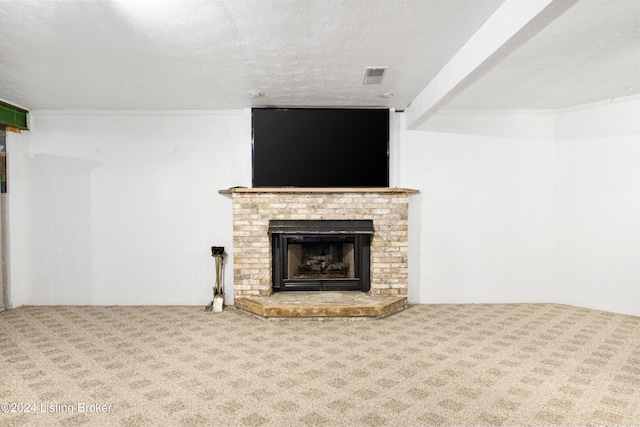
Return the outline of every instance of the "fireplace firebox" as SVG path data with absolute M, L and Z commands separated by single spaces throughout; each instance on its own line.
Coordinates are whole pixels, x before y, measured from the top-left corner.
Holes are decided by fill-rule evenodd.
M 285 291 L 359 291 L 368 292 L 370 288 L 370 246 L 371 236 L 374 232 L 372 220 L 271 220 L 268 224 L 272 242 L 272 286 L 274 292 Z

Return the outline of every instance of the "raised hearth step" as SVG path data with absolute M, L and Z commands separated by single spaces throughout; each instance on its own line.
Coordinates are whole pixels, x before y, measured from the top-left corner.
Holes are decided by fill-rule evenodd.
M 333 291 L 329 292 L 277 292 L 268 297 L 260 296 L 235 297 L 235 308 L 266 318 L 381 318 L 398 312 L 404 309 L 408 305 L 406 296 L 374 295 L 356 291 Z

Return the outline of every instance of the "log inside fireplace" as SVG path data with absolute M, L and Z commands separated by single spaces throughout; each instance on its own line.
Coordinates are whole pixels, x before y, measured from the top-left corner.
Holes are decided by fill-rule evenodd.
M 368 292 L 370 288 L 370 241 L 374 232 L 372 220 L 270 220 L 269 225 L 272 247 L 272 284 L 274 292 L 291 291 L 359 291 Z

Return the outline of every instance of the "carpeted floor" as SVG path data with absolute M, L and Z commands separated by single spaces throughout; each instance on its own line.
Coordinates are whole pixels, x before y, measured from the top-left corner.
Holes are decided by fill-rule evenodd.
M 204 312 L 204 307 L 114 306 L 23 307 L 0 314 L 0 426 L 199 426 L 308 426 L 546 425 L 640 425 L 640 318 L 554 304 L 479 304 L 475 305 L 417 305 L 385 319 L 364 321 L 263 321 L 228 307 L 223 313 Z

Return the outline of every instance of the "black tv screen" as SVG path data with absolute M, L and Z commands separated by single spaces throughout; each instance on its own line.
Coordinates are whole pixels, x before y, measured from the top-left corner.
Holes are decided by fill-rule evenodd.
M 389 109 L 344 108 L 252 108 L 253 170 L 252 187 L 389 187 Z

